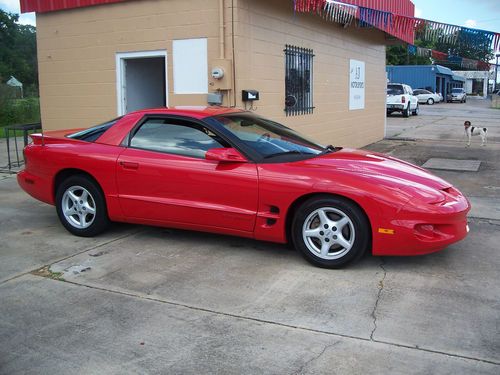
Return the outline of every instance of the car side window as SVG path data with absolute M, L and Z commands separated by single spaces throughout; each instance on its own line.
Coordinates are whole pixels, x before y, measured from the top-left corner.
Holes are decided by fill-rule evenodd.
M 229 145 L 208 129 L 198 124 L 176 119 L 163 119 L 153 118 L 145 121 L 136 131 L 132 136 L 130 142 L 130 147 L 135 148 L 185 156 L 204 159 L 206 153 L 209 149 L 216 148 L 229 147 Z

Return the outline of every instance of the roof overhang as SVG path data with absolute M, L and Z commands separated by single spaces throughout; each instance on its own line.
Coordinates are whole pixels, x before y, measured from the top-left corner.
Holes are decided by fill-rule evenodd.
M 41 13 L 74 8 L 78 8 L 98 5 L 122 2 L 130 0 L 20 0 L 21 11 L 22 13 L 33 12 Z M 414 16 L 414 4 L 409 0 L 342 0 L 343 3 L 366 7 L 408 16 Z M 291 3 L 291 0 L 285 0 L 290 3 Z
M 123 2 L 128 0 L 20 0 L 21 13 L 34 12 L 40 13 L 56 11 L 60 10 L 84 7 L 106 4 Z

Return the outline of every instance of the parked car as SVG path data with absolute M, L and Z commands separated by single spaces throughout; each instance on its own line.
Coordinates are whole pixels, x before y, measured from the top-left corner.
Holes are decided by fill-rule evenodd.
M 53 131 L 32 135 L 33 142 L 25 148 L 26 167 L 17 176 L 18 182 L 23 189 L 38 200 L 54 205 L 62 225 L 75 236 L 96 236 L 106 229 L 111 221 L 161 226 L 218 233 L 280 243 L 292 243 L 309 262 L 322 267 L 337 268 L 357 259 L 369 249 L 376 255 L 419 255 L 437 251 L 464 238 L 468 231 L 466 215 L 470 208 L 468 200 L 449 183 L 418 167 L 392 157 L 373 152 L 321 145 L 280 124 L 238 109 L 184 107 L 139 111 L 89 129 Z
M 387 91 L 386 106 L 387 114 L 389 115 L 395 112 L 401 112 L 404 117 L 408 117 L 413 114 L 414 115 L 418 115 L 419 111 L 418 97 L 414 96 L 412 88 L 408 85 L 396 83 L 389 83 L 387 86 Z
M 418 98 L 418 102 L 427 104 L 432 105 L 435 103 L 439 103 L 442 99 L 441 100 L 442 96 L 440 97 L 437 93 L 433 93 L 427 90 L 423 89 L 415 89 L 414 91 L 413 89 L 413 94 Z
M 466 91 L 462 88 L 453 88 L 449 94 L 447 96 L 447 102 L 453 102 L 458 101 L 456 102 L 466 103 L 467 99 Z

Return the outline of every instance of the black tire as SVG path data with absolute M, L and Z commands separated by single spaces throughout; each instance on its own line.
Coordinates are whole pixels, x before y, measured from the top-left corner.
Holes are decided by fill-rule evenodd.
M 412 113 L 412 115 L 417 116 L 418 116 L 419 112 L 419 106 L 418 103 L 416 108 Z
M 427 100 L 427 104 L 429 105 L 433 105 L 435 103 L 434 99 L 430 98 Z
M 74 175 L 66 179 L 57 187 L 56 196 L 56 208 L 58 216 L 63 226 L 71 233 L 77 236 L 86 237 L 92 237 L 97 235 L 106 230 L 110 223 L 107 212 L 106 202 L 103 194 L 100 188 L 96 182 L 90 178 L 84 175 Z M 63 208 L 67 208 L 67 214 L 65 214 Z M 78 227 L 78 222 L 84 224 Z M 75 198 L 82 198 L 81 200 Z
M 405 110 L 404 109 L 402 113 L 405 118 L 411 117 L 410 116 L 410 104 L 408 104 L 408 106 Z
M 360 208 L 348 200 L 339 197 L 325 196 L 314 197 L 305 202 L 298 208 L 293 221 L 291 234 L 295 248 L 301 252 L 305 259 L 314 265 L 324 268 L 340 268 L 349 263 L 359 260 L 370 246 L 371 242 L 371 227 L 366 217 Z M 340 228 L 332 226 L 326 229 L 320 225 L 320 216 L 317 212 L 329 209 L 327 217 L 329 225 L 340 221 L 342 217 L 346 217 L 351 221 Z M 310 236 L 306 240 L 303 231 L 307 228 L 318 231 L 318 237 Z M 338 238 L 351 243 L 349 249 L 335 242 Z M 331 245 L 322 256 L 320 248 L 318 247 Z M 310 226 L 316 226 L 311 229 Z

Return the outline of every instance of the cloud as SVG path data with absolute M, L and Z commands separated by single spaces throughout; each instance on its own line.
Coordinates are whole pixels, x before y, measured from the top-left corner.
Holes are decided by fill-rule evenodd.
M 471 20 L 466 20 L 465 22 L 465 26 L 470 28 L 474 28 L 477 27 L 477 22 L 476 20 L 472 20 L 470 19 Z
M 415 17 L 420 18 L 422 17 L 422 10 L 420 8 L 416 7 L 415 8 Z

